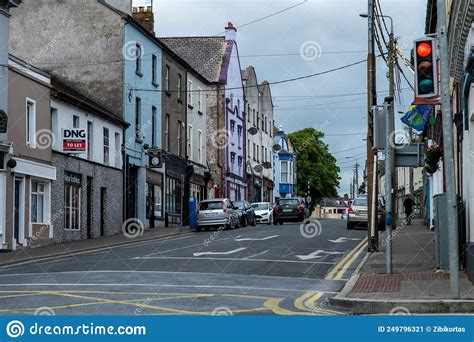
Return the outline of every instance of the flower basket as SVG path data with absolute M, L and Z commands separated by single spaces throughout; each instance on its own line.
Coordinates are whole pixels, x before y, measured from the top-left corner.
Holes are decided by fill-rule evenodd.
M 425 160 L 426 164 L 427 164 L 433 167 L 436 167 L 439 161 L 442 156 L 442 151 L 440 147 L 438 146 L 433 146 L 426 149 L 426 155 Z
M 437 165 L 434 166 L 430 165 L 426 165 L 425 164 L 424 169 L 427 173 L 431 174 L 435 173 L 438 169 Z

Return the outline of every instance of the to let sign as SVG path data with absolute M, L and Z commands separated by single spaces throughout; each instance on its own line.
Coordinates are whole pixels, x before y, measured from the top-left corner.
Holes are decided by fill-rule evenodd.
M 75 128 L 71 129 L 62 129 L 62 136 L 63 152 L 77 154 L 82 154 L 87 152 L 87 134 L 86 129 Z

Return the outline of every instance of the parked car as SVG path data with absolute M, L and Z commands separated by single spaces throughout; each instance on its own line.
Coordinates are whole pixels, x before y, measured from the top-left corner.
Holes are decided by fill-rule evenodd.
M 273 211 L 274 221 L 275 224 L 282 224 L 285 222 L 291 221 L 302 222 L 309 218 L 309 210 L 306 205 L 303 199 L 299 198 L 285 198 L 279 200 L 279 203 L 275 207 Z
M 238 210 L 230 199 L 226 198 L 221 198 L 219 199 L 205 200 L 200 202 L 198 206 L 197 221 L 197 231 L 201 231 L 204 229 L 223 227 L 226 229 L 238 228 L 240 226 L 239 217 L 237 212 Z
M 253 226 L 256 226 L 256 215 L 253 207 L 249 202 L 245 201 L 234 201 L 233 203 L 238 209 L 237 213 L 238 212 L 240 224 L 243 227 L 247 227 L 248 223 L 249 224 Z
M 347 215 L 347 229 L 351 229 L 357 227 L 368 227 L 368 199 L 367 195 L 361 195 L 352 202 L 351 206 L 348 210 Z M 379 225 L 379 230 L 385 230 L 385 200 L 383 196 L 378 196 L 378 209 L 377 218 Z
M 257 223 L 268 224 L 272 224 L 273 222 L 273 208 L 269 202 L 258 202 L 256 203 L 252 203 L 252 207 L 253 207 L 255 211 L 256 219 Z

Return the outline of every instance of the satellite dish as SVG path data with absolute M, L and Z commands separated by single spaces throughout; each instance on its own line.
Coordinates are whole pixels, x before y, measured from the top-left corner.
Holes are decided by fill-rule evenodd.
M 262 165 L 258 164 L 260 165 L 257 165 L 253 168 L 255 172 L 262 172 L 263 170 L 263 169 Z
M 252 127 L 248 129 L 248 133 L 251 135 L 256 135 L 258 133 L 258 129 L 256 127 Z
M 280 151 L 282 149 L 281 145 L 277 144 L 274 144 L 273 147 L 273 151 L 276 152 Z
M 268 169 L 270 169 L 272 166 L 270 162 L 265 162 L 262 164 L 263 168 Z

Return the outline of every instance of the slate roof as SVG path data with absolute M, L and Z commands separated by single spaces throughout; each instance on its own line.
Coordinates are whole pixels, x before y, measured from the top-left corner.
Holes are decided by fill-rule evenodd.
M 222 65 L 224 61 L 226 46 L 225 37 L 221 36 L 216 37 L 181 37 L 159 38 L 160 42 L 168 47 L 210 83 L 217 83 L 219 82 Z

